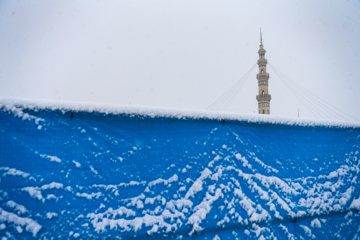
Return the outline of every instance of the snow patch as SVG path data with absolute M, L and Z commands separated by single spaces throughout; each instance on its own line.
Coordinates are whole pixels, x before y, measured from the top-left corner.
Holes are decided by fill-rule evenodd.
M 178 177 L 177 174 L 174 174 L 173 176 L 166 180 L 165 180 L 161 178 L 155 180 L 148 183 L 148 187 L 150 188 L 161 183 L 164 183 L 162 184 L 167 185 L 173 182 L 178 181 Z
M 27 209 L 22 205 L 18 204 L 15 202 L 10 200 L 10 201 L 7 202 L 6 205 L 11 208 L 12 208 L 19 214 L 23 214 L 27 212 Z
M 318 218 L 315 218 L 315 219 L 311 221 L 311 227 L 321 228 L 321 223 Z
M 61 158 L 60 160 L 59 158 L 55 156 L 51 156 L 46 154 L 39 154 L 40 156 L 41 157 L 45 159 L 47 159 L 51 161 L 60 163 L 61 162 Z
M 52 212 L 48 212 L 46 215 L 46 217 L 49 219 L 51 219 L 59 214 Z
M 86 198 L 89 200 L 92 200 L 90 199 L 94 198 L 98 199 L 102 194 L 101 192 L 93 193 L 90 194 L 86 193 L 81 193 L 77 192 L 76 195 L 76 196 Z
M 201 173 L 200 177 L 195 181 L 189 189 L 185 196 L 186 200 L 187 199 L 191 197 L 195 197 L 194 196 L 197 192 L 202 191 L 203 187 L 202 189 L 203 180 L 207 178 L 211 175 L 212 172 L 207 168 L 205 168 Z
M 194 234 L 195 231 L 200 231 L 204 229 L 200 226 L 200 225 L 202 221 L 206 218 L 206 216 L 210 211 L 212 207 L 211 204 L 219 198 L 224 196 L 221 190 L 222 189 L 217 188 L 215 192 L 215 195 L 210 195 L 208 192 L 202 202 L 193 209 L 195 211 L 189 218 L 186 224 L 190 224 L 192 225 L 192 229 L 189 234 L 190 235 Z M 208 171 L 207 173 L 203 175 L 207 175 Z
M 74 160 L 72 162 L 74 163 L 77 168 L 81 167 L 81 164 L 78 162 Z
M 15 224 L 19 233 L 20 233 L 24 230 L 21 228 L 25 228 L 25 230 L 31 233 L 32 233 L 33 237 L 36 237 L 37 234 L 42 227 L 42 226 L 33 220 L 29 218 L 26 218 L 20 217 L 17 215 L 13 213 L 8 212 L 0 208 L 0 222 L 7 222 L 10 224 Z
M 28 178 L 30 175 L 29 173 L 26 173 L 20 170 L 18 170 L 14 168 L 4 167 L 0 167 L 0 171 L 6 171 L 3 174 L 4 177 L 9 175 L 12 176 L 20 176 L 24 178 Z M 30 177 L 30 178 L 34 180 L 34 178 Z
M 354 199 L 351 204 L 350 207 L 350 209 L 355 209 L 360 210 L 360 198 L 356 199 Z
M 311 229 L 308 227 L 304 225 L 300 225 L 300 228 L 302 228 L 307 236 L 308 237 L 314 239 L 316 238 L 314 234 L 313 236 Z

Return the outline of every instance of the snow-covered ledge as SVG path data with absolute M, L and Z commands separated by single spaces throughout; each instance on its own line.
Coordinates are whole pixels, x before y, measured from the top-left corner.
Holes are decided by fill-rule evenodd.
M 360 128 L 360 122 L 350 121 L 332 120 L 320 119 L 300 118 L 284 116 L 268 115 L 252 114 L 229 112 L 219 112 L 203 110 L 174 109 L 159 107 L 154 107 L 131 105 L 132 106 L 106 103 L 102 103 L 80 102 L 31 99 L 8 98 L 0 97 L 0 108 L 11 111 L 17 108 L 26 109 L 36 109 L 70 111 L 77 111 L 94 112 L 108 114 L 124 114 L 145 116 L 154 118 L 159 117 L 163 117 L 179 119 L 199 119 L 237 121 L 253 123 L 265 123 L 285 125 L 308 126 L 338 127 L 345 128 L 349 127 L 354 128 Z

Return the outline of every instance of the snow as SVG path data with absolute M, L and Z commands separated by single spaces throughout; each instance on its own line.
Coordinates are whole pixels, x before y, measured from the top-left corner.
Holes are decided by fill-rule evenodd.
M 288 239 L 294 240 L 292 239 L 294 239 L 294 235 L 289 232 L 289 230 L 285 225 L 281 224 L 279 225 L 280 227 L 285 233 Z
M 12 208 L 19 214 L 24 214 L 28 211 L 27 210 L 23 205 L 17 204 L 16 202 L 9 200 L 11 201 L 8 201 L 6 205 L 11 208 Z
M 55 189 L 53 188 L 58 189 L 63 188 L 63 184 L 54 182 L 51 182 L 53 183 L 42 185 L 44 186 L 38 187 L 26 187 L 22 188 L 22 191 L 28 192 L 30 196 L 43 202 L 45 202 L 45 198 L 43 198 L 41 190 L 42 192 L 42 190 Z M 56 198 L 55 195 L 54 197 Z M 48 197 L 47 199 L 49 199 Z
M 0 230 L 2 230 L 6 229 L 6 225 L 3 223 L 1 224 L 0 225 Z
M 221 240 L 221 239 L 218 235 L 214 235 L 216 236 L 212 239 L 215 240 Z
M 319 219 L 315 218 L 315 219 L 311 221 L 311 227 L 321 228 L 321 221 L 320 223 Z
M 355 209 L 360 210 L 360 198 L 356 199 L 354 199 L 351 204 L 350 207 L 351 209 Z
M 26 99 L 3 98 L 3 96 L 0 100 L 0 107 L 15 114 L 17 116 L 27 120 L 34 120 L 38 123 L 44 119 L 38 118 L 34 118 L 23 112 L 22 109 L 39 109 L 67 111 L 79 112 L 83 111 L 90 112 L 96 112 L 108 114 L 117 114 L 140 115 L 154 118 L 157 117 L 162 117 L 182 119 L 206 119 L 219 120 L 242 121 L 250 123 L 267 123 L 287 125 L 310 126 L 322 126 L 345 127 L 360 127 L 360 123 L 356 122 L 331 120 L 303 119 L 290 117 L 254 114 L 244 114 L 221 112 L 217 112 L 194 110 L 177 110 L 164 108 L 144 107 L 132 105 L 132 106 L 117 105 L 111 104 L 87 103 L 79 102 L 61 101 Z
M 186 198 L 194 197 L 194 195 L 198 192 L 202 190 L 203 180 L 209 177 L 212 172 L 207 168 L 205 168 L 201 173 L 201 175 L 192 185 L 186 194 L 185 197 Z
M 244 157 L 240 155 L 242 154 L 236 153 L 235 158 L 236 156 L 236 159 L 241 161 L 243 164 L 242 163 L 243 167 L 248 167 L 246 168 L 252 169 L 252 167 L 250 163 L 249 165 L 249 161 Z
M 305 232 L 308 238 L 310 238 L 315 239 L 315 235 L 313 235 L 311 229 L 308 227 L 304 225 L 300 225 L 300 226 Z
M 74 162 L 75 166 L 79 168 L 80 166 L 81 168 L 81 164 L 78 162 L 74 160 L 73 159 L 73 164 Z
M 214 196 L 207 193 L 206 196 L 203 200 L 199 205 L 195 206 L 194 211 L 195 211 L 189 218 L 186 224 L 190 224 L 193 226 L 191 232 L 188 234 L 190 235 L 194 234 L 194 231 L 198 231 L 204 229 L 200 227 L 201 222 L 205 219 L 207 214 L 210 212 L 212 203 L 218 199 L 218 198 L 223 196 L 221 189 L 217 189 Z
M 37 187 L 26 187 L 22 188 L 22 190 L 28 192 L 31 197 L 35 198 L 44 202 L 45 202 L 45 200 L 42 195 L 41 192 L 42 191 L 39 191 Z
M 100 174 L 99 173 L 94 167 L 90 165 L 90 168 L 91 172 L 92 172 L 96 175 Z
M 26 231 L 32 233 L 33 236 L 35 237 L 39 231 L 42 227 L 41 225 L 29 218 L 24 218 L 10 212 L 8 212 L 0 208 L 0 221 L 2 222 L 6 222 L 10 224 L 15 224 L 18 232 L 20 233 L 24 230 L 21 228 L 25 228 Z
M 86 198 L 89 200 L 93 199 L 94 198 L 99 198 L 102 194 L 101 192 L 93 193 L 87 194 L 89 193 L 81 193 L 77 192 L 76 195 L 76 196 Z
M 154 180 L 148 183 L 148 187 L 150 188 L 161 183 L 164 183 L 162 184 L 167 185 L 178 180 L 178 178 L 177 174 L 174 174 L 173 176 L 166 180 L 165 180 L 161 178 Z
M 53 189 L 54 188 L 58 189 L 63 188 L 63 184 L 54 182 L 51 182 L 53 183 L 43 185 L 42 187 L 41 185 L 41 190 Z
M 46 212 L 46 216 L 48 219 L 52 219 L 52 218 L 57 216 L 59 214 L 52 212 L 48 212 L 47 214 Z
M 61 162 L 61 158 L 60 160 L 59 158 L 55 156 L 51 156 L 46 154 L 40 154 L 40 158 L 41 157 L 45 159 L 50 159 L 48 160 L 60 163 Z
M 267 169 L 268 173 L 273 172 L 277 173 L 280 172 L 276 169 L 272 167 L 267 165 L 259 159 L 256 157 L 254 158 L 255 162 L 259 163 L 263 168 Z
M 140 230 L 143 225 L 147 227 L 151 225 L 153 230 L 158 230 L 159 226 L 161 228 L 165 228 L 166 230 L 164 231 L 169 232 L 173 230 L 176 230 L 176 226 L 175 224 L 171 225 L 164 222 L 164 218 L 160 216 L 151 216 L 146 214 L 144 217 L 135 217 L 137 218 L 131 220 L 121 219 L 109 219 L 105 217 L 101 219 L 95 218 L 91 221 L 94 227 L 96 232 L 100 232 L 104 231 L 108 227 L 111 229 L 115 229 L 119 228 L 124 230 L 125 231 L 132 231 L 136 232 Z M 151 229 L 148 233 L 150 234 L 152 233 Z M 154 226 L 158 226 L 156 227 L 154 229 Z M 92 217 L 91 214 L 90 217 Z
M 13 176 L 21 176 L 25 178 L 27 178 L 31 175 L 28 173 L 26 173 L 20 170 L 18 170 L 14 168 L 4 167 L 0 167 L 0 171 L 5 171 L 7 172 L 3 173 L 3 176 L 8 176 L 6 175 Z

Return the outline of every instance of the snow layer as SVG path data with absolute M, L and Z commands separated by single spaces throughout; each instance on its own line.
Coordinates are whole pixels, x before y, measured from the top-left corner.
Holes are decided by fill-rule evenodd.
M 154 118 L 159 117 L 182 119 L 200 119 L 238 121 L 253 123 L 267 123 L 289 125 L 309 126 L 352 127 L 360 128 L 360 123 L 358 122 L 333 120 L 325 120 L 298 118 L 280 116 L 253 114 L 242 114 L 231 112 L 217 112 L 197 110 L 173 109 L 154 107 L 145 107 L 133 105 L 129 106 L 110 104 L 88 103 L 80 102 L 60 101 L 46 100 L 26 99 L 0 98 L 0 107 L 8 111 L 12 111 L 15 115 L 24 119 L 30 120 L 34 119 L 38 123 L 44 120 L 40 118 L 34 118 L 23 112 L 22 109 L 33 109 L 69 111 L 76 112 L 95 112 L 109 114 L 121 114 L 145 116 Z

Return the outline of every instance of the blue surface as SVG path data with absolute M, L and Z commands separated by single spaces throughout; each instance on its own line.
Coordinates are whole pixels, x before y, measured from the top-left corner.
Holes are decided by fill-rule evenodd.
M 238 121 L 220 121 L 204 119 L 182 119 L 123 114 L 110 114 L 83 112 L 66 111 L 37 109 L 20 109 L 21 115 L 2 109 L 0 115 L 0 235 L 9 238 L 69 238 L 138 238 L 257 239 L 360 239 L 360 213 L 355 201 L 360 198 L 359 179 L 360 129 L 354 128 L 311 126 L 306 127 L 266 123 L 250 123 Z

